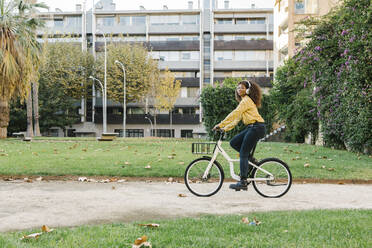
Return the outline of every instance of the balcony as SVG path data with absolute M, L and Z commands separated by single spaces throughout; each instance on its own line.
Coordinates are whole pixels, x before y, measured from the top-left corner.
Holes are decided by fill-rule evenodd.
M 273 41 L 271 40 L 233 40 L 231 41 L 214 41 L 214 49 L 217 50 L 273 50 Z
M 224 61 L 215 61 L 214 64 L 214 70 L 219 71 L 226 71 L 233 70 L 231 71 L 240 70 L 244 71 L 247 70 L 266 70 L 266 60 L 248 61 L 240 61 L 226 60 Z M 273 66 L 273 61 L 269 61 L 268 64 L 269 70 L 272 70 Z
M 135 44 L 143 44 L 150 52 L 150 50 L 155 51 L 199 51 L 200 49 L 199 41 L 153 41 L 149 42 L 143 41 L 126 41 L 122 40 L 124 41 L 113 41 L 115 42 L 119 42 Z M 96 52 L 103 51 L 104 47 L 104 43 L 103 41 L 99 41 L 95 43 L 96 45 Z M 110 39 L 108 38 L 107 40 L 109 44 L 110 43 Z
M 173 114 L 172 117 L 172 124 L 199 124 L 199 115 L 197 114 Z M 145 119 L 145 114 L 131 114 L 126 116 L 126 124 L 149 124 L 149 120 Z M 123 117 L 122 115 L 118 115 L 108 114 L 107 119 L 107 124 L 122 124 L 123 122 Z M 170 115 L 168 114 L 159 114 L 156 118 L 156 123 L 159 124 L 170 124 Z M 95 123 L 101 124 L 103 121 L 102 114 L 100 113 L 96 113 L 95 118 Z M 153 124 L 155 124 L 154 116 L 150 116 L 150 118 Z
M 125 34 L 134 35 L 138 35 L 140 34 L 145 35 L 146 33 L 146 27 L 145 25 L 129 26 L 121 25 L 115 24 L 117 25 L 109 26 L 97 26 L 97 29 L 103 30 L 105 34 L 120 34 L 127 35 Z
M 82 33 L 82 27 L 80 26 L 55 26 L 47 28 L 37 30 L 37 35 L 40 35 L 38 36 L 45 34 L 53 35 L 70 34 L 76 34 L 81 35 Z
M 149 27 L 149 31 L 148 31 L 150 35 L 153 34 L 199 34 L 200 30 L 199 31 L 200 27 L 199 25 L 150 25 Z
M 266 24 L 215 24 L 214 29 L 214 33 L 238 33 L 236 32 L 243 33 L 266 33 L 267 29 Z M 271 33 L 273 32 L 273 25 L 269 23 L 268 28 L 268 32 Z

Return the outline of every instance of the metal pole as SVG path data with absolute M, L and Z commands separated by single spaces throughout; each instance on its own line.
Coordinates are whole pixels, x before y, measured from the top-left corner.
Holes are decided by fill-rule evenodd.
M 104 63 L 105 70 L 104 71 L 104 93 L 105 99 L 104 116 L 104 128 L 103 126 L 104 131 L 102 132 L 106 133 L 107 131 L 107 49 L 106 45 L 107 46 L 105 34 L 102 32 L 104 39 L 105 58 Z
M 94 80 L 98 81 L 99 84 L 101 88 L 102 94 L 102 101 L 103 105 L 105 104 L 104 101 L 104 96 L 103 98 L 104 94 L 104 87 L 101 82 L 101 81 L 96 78 L 95 78 L 92 76 L 88 77 L 93 80 L 93 87 L 94 85 Z M 103 127 L 105 123 L 104 118 L 105 120 L 105 112 L 102 114 L 104 115 L 103 120 Z
M 146 116 L 145 119 L 148 119 L 150 123 L 151 128 L 150 132 L 150 136 L 152 136 L 151 130 L 153 130 L 153 125 L 151 119 Z
M 125 139 L 126 135 L 126 73 L 124 65 L 119 61 L 117 60 L 116 59 L 115 63 L 120 64 L 122 66 L 123 74 L 123 89 L 124 93 L 123 106 L 123 136 Z
M 106 37 L 104 33 L 105 32 L 101 32 L 103 36 L 104 40 L 104 88 L 103 101 L 104 99 L 103 108 L 103 133 L 107 133 L 107 44 Z M 96 30 L 99 31 L 101 30 Z

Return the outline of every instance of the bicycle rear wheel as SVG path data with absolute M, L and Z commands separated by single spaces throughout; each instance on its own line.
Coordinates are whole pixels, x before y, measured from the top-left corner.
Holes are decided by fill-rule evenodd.
M 255 180 L 253 182 L 254 189 L 263 197 L 274 198 L 280 197 L 287 193 L 291 186 L 292 182 L 292 176 L 288 166 L 285 162 L 275 158 L 268 158 L 259 162 L 258 165 L 259 169 L 255 168 L 253 172 L 253 177 Z
M 222 168 L 218 162 L 216 161 L 213 163 L 206 178 L 203 178 L 203 176 L 211 159 L 210 157 L 204 157 L 195 160 L 190 163 L 185 172 L 184 177 L 185 183 L 190 192 L 197 196 L 204 197 L 208 197 L 213 195 L 219 191 L 223 183 L 224 177 L 224 173 Z

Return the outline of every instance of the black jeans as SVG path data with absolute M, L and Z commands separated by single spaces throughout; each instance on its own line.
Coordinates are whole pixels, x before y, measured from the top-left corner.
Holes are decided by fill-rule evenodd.
M 266 132 L 266 128 L 264 123 L 255 123 L 247 126 L 248 127 L 232 138 L 230 142 L 231 147 L 240 153 L 240 173 L 241 177 L 247 178 L 249 173 L 252 168 L 252 166 L 248 164 L 250 154 L 254 146 L 257 144 L 258 140 L 264 137 Z

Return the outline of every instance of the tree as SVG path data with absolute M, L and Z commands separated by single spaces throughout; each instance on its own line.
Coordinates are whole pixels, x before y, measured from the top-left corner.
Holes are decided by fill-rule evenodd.
M 181 90 L 181 82 L 178 80 L 175 81 L 175 77 L 173 73 L 167 68 L 162 74 L 160 77 L 160 82 L 158 86 L 156 89 L 155 104 L 155 108 L 160 111 L 168 111 L 170 114 L 170 132 L 171 132 L 170 136 L 172 136 L 172 110 Z
M 301 34 L 307 39 L 306 45 L 278 71 L 276 79 L 277 96 L 282 104 L 278 105 L 278 109 L 286 109 L 287 114 L 284 120 L 289 123 L 295 123 L 295 126 L 302 126 L 306 129 L 312 126 L 315 122 L 320 124 L 325 145 L 330 147 L 343 148 L 360 152 L 372 153 L 372 73 L 372 38 L 370 30 L 372 19 L 371 13 L 372 7 L 370 0 L 344 0 L 341 4 L 327 15 L 316 20 L 312 18 L 304 20 L 301 25 L 312 31 Z M 290 106 L 280 99 L 286 99 L 290 100 Z M 292 131 L 299 133 L 297 128 Z M 299 103 L 297 108 L 295 103 Z
M 7 129 L 9 122 L 9 101 L 14 97 L 19 96 L 24 100 L 27 95 L 28 84 L 31 80 L 35 79 L 37 70 L 39 64 L 40 50 L 40 45 L 36 39 L 36 34 L 35 30 L 43 25 L 41 20 L 33 16 L 34 8 L 47 8 L 44 4 L 26 2 L 21 0 L 17 0 L 6 3 L 5 0 L 0 0 L 0 66 L 1 70 L 0 75 L 0 138 L 7 138 Z
M 134 102 L 142 101 L 147 94 L 151 86 L 150 86 L 154 71 L 158 70 L 156 61 L 149 57 L 147 49 L 143 45 L 139 44 L 117 43 L 112 43 L 107 46 L 107 89 L 108 99 L 111 99 L 117 102 L 123 102 L 123 72 L 122 68 L 115 64 L 116 60 L 120 61 L 125 67 L 126 73 L 126 92 L 127 102 Z M 101 54 L 98 60 L 100 65 L 99 70 L 99 78 L 104 79 L 103 69 L 104 71 L 103 64 L 104 54 Z

